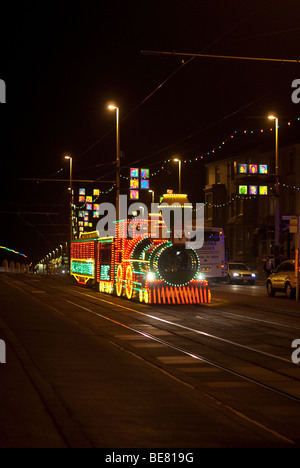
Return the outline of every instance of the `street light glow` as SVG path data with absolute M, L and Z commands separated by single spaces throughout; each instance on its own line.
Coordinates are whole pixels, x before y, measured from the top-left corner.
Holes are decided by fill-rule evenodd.
M 276 120 L 278 118 L 274 115 L 272 114 L 268 116 L 268 119 L 272 120 Z
M 117 106 L 113 105 L 108 105 L 108 109 L 110 110 L 114 110 L 117 109 Z

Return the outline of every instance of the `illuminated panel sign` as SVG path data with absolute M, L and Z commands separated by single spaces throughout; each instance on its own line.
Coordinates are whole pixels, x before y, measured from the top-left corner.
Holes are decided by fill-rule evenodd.
M 72 260 L 71 263 L 71 273 L 76 274 L 84 276 L 89 276 L 93 277 L 94 275 L 94 268 L 95 270 L 94 262 L 82 262 L 74 260 Z
M 258 166 L 256 165 L 251 164 L 250 166 L 249 164 L 249 173 L 252 174 L 257 174 L 258 170 Z
M 248 172 L 248 168 L 247 164 L 240 164 L 239 167 L 239 172 L 240 174 L 244 174 Z
M 149 179 L 150 175 L 150 173 L 149 169 L 141 169 L 141 179 Z
M 262 174 L 268 174 L 268 166 L 266 165 L 259 165 L 259 173 Z
M 245 185 L 240 185 L 239 188 L 239 194 L 242 195 L 247 195 L 248 191 L 248 187 Z
M 93 194 L 96 198 L 97 197 L 100 195 L 100 190 L 96 189 L 93 190 Z
M 268 195 L 268 187 L 266 186 L 259 186 L 259 194 L 262 195 Z
M 148 189 L 150 188 L 150 184 L 149 180 L 141 180 L 141 189 Z
M 85 196 L 79 196 L 79 203 L 85 203 Z
M 110 275 L 111 269 L 110 265 L 108 265 L 102 264 L 100 270 L 100 280 L 106 281 L 110 281 Z
M 139 179 L 131 179 L 130 182 L 130 189 L 138 189 L 139 187 Z
M 85 196 L 86 192 L 85 189 L 79 189 L 79 195 Z
M 93 201 L 93 197 L 91 196 L 87 196 L 86 199 L 87 204 L 88 203 L 92 203 Z
M 139 176 L 139 169 L 137 168 L 131 168 L 130 171 L 130 178 L 138 178 Z
M 130 190 L 130 199 L 133 200 L 139 200 L 139 191 L 137 190 Z
M 258 195 L 258 187 L 253 185 L 250 185 L 249 188 L 249 194 L 252 195 Z

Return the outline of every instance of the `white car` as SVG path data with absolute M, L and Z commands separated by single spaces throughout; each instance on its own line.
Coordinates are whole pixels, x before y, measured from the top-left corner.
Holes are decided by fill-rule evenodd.
M 256 280 L 256 274 L 252 272 L 251 271 L 246 265 L 240 262 L 228 262 L 226 266 L 226 275 L 227 283 L 230 284 L 237 283 L 241 284 L 242 283 L 246 283 L 254 285 Z

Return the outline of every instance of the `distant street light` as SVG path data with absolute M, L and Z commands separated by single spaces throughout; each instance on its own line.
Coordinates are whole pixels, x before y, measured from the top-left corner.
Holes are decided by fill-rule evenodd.
M 176 158 L 172 161 L 180 163 L 179 164 L 179 192 L 177 193 L 181 194 L 181 160 L 177 158 Z
M 120 213 L 119 212 L 120 187 L 120 141 L 119 120 L 119 109 L 117 106 L 113 105 L 109 105 L 108 108 L 110 110 L 116 110 L 116 219 L 118 222 Z
M 279 262 L 280 238 L 280 216 L 279 193 L 279 168 L 278 145 L 278 117 L 272 114 L 268 116 L 268 120 L 275 120 L 275 165 L 276 187 L 275 210 L 275 265 L 277 266 Z

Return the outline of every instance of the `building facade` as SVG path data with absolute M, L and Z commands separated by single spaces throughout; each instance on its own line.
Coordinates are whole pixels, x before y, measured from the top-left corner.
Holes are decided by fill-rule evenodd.
M 205 226 L 210 227 L 219 227 L 224 229 L 226 237 L 227 253 L 228 259 L 232 261 L 244 261 L 254 267 L 259 267 L 267 256 L 274 257 L 275 249 L 275 218 L 276 196 L 275 151 L 263 152 L 258 149 L 233 156 L 221 161 L 206 164 L 205 208 Z M 289 217 L 300 216 L 300 143 L 279 148 L 279 197 L 280 219 L 280 260 L 295 257 L 295 248 L 296 238 L 294 234 L 290 234 L 289 223 Z

